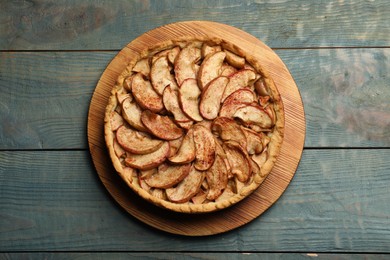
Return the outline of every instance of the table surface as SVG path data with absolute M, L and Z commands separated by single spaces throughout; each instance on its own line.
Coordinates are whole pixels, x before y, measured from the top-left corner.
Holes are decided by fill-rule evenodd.
M 345 0 L 341 1 L 278 0 L 214 1 L 145 0 L 129 1 L 77 1 L 71 0 L 43 1 L 0 1 L 0 259 L 41 258 L 122 259 L 136 257 L 194 259 L 280 258 L 295 259 L 315 257 L 324 258 L 390 258 L 390 28 L 390 2 L 386 0 L 376 1 Z M 306 125 L 306 139 L 302 158 L 292 182 L 279 200 L 261 216 L 240 228 L 221 234 L 203 237 L 189 237 L 169 234 L 142 223 L 123 210 L 109 194 L 98 177 L 90 156 L 87 138 L 87 118 L 90 101 L 99 78 L 108 64 L 126 44 L 148 30 L 169 23 L 187 20 L 208 20 L 227 24 L 246 31 L 264 42 L 277 53 L 289 69 L 300 91 L 305 109 Z

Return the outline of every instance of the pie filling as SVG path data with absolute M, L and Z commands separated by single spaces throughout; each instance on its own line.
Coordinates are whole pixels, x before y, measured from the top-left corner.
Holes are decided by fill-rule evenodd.
M 255 61 L 236 47 L 222 40 L 213 39 L 203 40 L 193 39 L 168 43 L 146 51 L 138 59 L 131 62 L 119 78 L 113 90 L 106 110 L 105 125 L 105 139 L 115 168 L 128 185 L 141 196 L 157 205 L 173 210 L 185 212 L 198 212 L 211 211 L 230 206 L 247 196 L 257 188 L 272 169 L 281 146 L 283 134 L 284 118 L 282 102 L 273 82 L 260 65 L 261 61 Z

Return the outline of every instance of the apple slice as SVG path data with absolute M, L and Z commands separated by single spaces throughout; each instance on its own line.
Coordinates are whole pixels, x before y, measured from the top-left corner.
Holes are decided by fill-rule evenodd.
M 116 131 L 119 127 L 123 125 L 124 123 L 123 119 L 119 113 L 115 111 L 112 111 L 110 115 L 110 119 L 111 129 L 112 131 Z
M 244 182 L 246 182 L 249 178 L 252 171 L 249 157 L 245 150 L 243 149 L 241 145 L 234 141 L 226 141 L 228 142 L 224 142 L 224 149 L 227 155 L 227 158 L 229 163 L 231 167 L 231 173 L 237 177 L 239 181 Z
M 257 104 L 251 104 L 237 109 L 233 116 L 234 118 L 238 118 L 244 125 L 249 127 L 257 132 L 262 130 L 271 128 L 273 126 L 273 122 L 271 118 L 267 112 Z
M 150 67 L 148 58 L 143 58 L 138 61 L 133 68 L 132 71 L 137 73 L 141 73 L 146 76 L 149 75 L 150 71 Z
M 172 187 L 180 182 L 188 175 L 191 168 L 191 164 L 177 165 L 169 165 L 165 163 L 162 163 L 158 168 L 157 172 L 147 178 L 145 178 L 145 182 L 150 186 L 156 188 L 160 188 L 164 189 Z
M 178 85 L 181 86 L 184 80 L 189 79 L 189 78 L 196 79 L 197 77 L 197 71 L 198 71 L 196 63 L 200 60 L 201 56 L 201 50 L 195 46 L 193 45 L 189 45 L 181 50 L 176 59 L 174 68 L 176 80 Z
M 166 200 L 166 196 L 165 191 L 164 189 L 155 188 L 151 191 L 151 195 L 159 199 Z
M 265 163 L 267 159 L 267 149 L 263 149 L 265 150 L 260 154 L 250 156 L 252 157 L 250 158 L 257 164 L 260 169 L 262 168 Z
M 123 86 L 126 90 L 130 92 L 132 89 L 132 81 L 134 74 L 131 75 L 126 77 L 123 82 Z
M 163 103 L 167 111 L 171 112 L 173 115 L 176 122 L 190 122 L 191 120 L 183 111 L 180 106 L 179 99 L 179 94 L 177 90 L 175 90 L 169 86 L 167 86 L 164 91 L 163 94 Z
M 242 147 L 246 147 L 247 145 L 245 134 L 243 132 L 241 128 L 234 119 L 225 117 L 219 117 L 213 121 L 212 130 L 212 132 L 218 136 L 224 141 L 235 141 L 241 145 Z
M 171 64 L 174 64 L 175 61 L 177 56 L 180 52 L 180 48 L 181 47 L 177 46 L 171 49 L 164 50 L 157 53 L 152 57 L 152 64 L 159 58 L 165 56 L 167 56 L 168 60 Z
M 170 152 L 168 156 L 169 157 L 170 157 L 177 153 L 177 152 L 181 145 L 184 138 L 185 137 L 180 137 L 180 138 L 172 140 L 169 141 L 170 147 Z
M 218 52 L 222 51 L 222 49 L 220 45 L 215 45 L 211 46 L 205 43 L 202 46 L 201 50 L 201 54 L 202 58 L 204 58 L 209 55 Z
M 229 185 L 228 184 L 226 188 L 223 192 L 218 198 L 216 198 L 215 202 L 218 202 L 223 201 L 229 199 L 235 195 L 236 195 L 233 190 L 231 186 Z
M 155 61 L 152 66 L 150 74 L 151 82 L 154 89 L 159 95 L 163 95 L 163 92 L 166 87 L 169 86 L 173 89 L 177 89 L 178 87 L 176 83 L 176 81 L 174 77 L 171 73 L 171 68 L 168 62 L 168 58 L 166 56 L 162 56 Z
M 230 51 L 226 50 L 225 49 L 226 55 L 226 60 L 229 64 L 238 69 L 242 69 L 245 65 L 246 62 L 244 58 Z
M 126 151 L 121 147 L 116 138 L 115 136 L 113 140 L 113 145 L 114 151 L 117 157 L 120 158 L 126 154 Z
M 255 95 L 253 91 L 248 88 L 242 88 L 237 90 L 227 97 L 223 103 L 220 110 L 219 115 L 219 116 L 224 117 L 232 117 L 238 108 L 240 108 L 255 101 Z
M 179 92 L 179 99 L 181 107 L 184 113 L 190 118 L 195 121 L 202 121 L 203 119 L 199 111 L 199 99 L 201 92 L 197 84 L 197 83 L 196 79 L 192 79 L 191 78 L 184 80 L 180 87 Z
M 228 171 L 225 164 L 224 160 L 219 156 L 216 156 L 215 160 L 213 164 L 206 172 L 206 177 L 209 187 L 209 189 L 206 198 L 209 200 L 214 200 L 221 195 L 222 191 L 226 188 L 228 181 Z
M 202 89 L 212 80 L 219 76 L 221 72 L 221 68 L 223 64 L 223 62 L 227 54 L 223 51 L 219 51 L 205 57 L 199 69 L 198 76 L 198 81 L 200 89 Z
M 133 95 L 137 102 L 142 108 L 150 110 L 154 112 L 159 112 L 163 110 L 164 109 L 164 105 L 163 104 L 162 99 L 158 94 L 153 88 L 149 80 L 145 79 L 142 73 L 138 73 L 133 77 L 132 84 L 132 91 Z
M 259 133 L 245 127 L 241 127 L 246 138 L 247 144 L 246 148 L 249 155 L 261 153 L 263 149 L 263 137 L 262 139 L 263 134 L 261 132 Z
M 152 112 L 148 110 L 144 110 L 141 115 L 141 121 L 150 132 L 157 137 L 164 140 L 172 140 L 180 138 L 183 134 L 183 130 L 176 125 L 169 116 L 163 116 Z
M 199 191 L 196 195 L 191 198 L 191 201 L 195 204 L 201 204 L 205 202 L 206 200 L 207 193 L 201 189 L 199 189 Z
M 194 122 L 193 120 L 188 120 L 190 121 L 176 121 L 177 125 L 178 125 L 182 128 L 187 130 L 190 129 Z
M 237 69 L 234 67 L 228 64 L 224 63 L 221 68 L 221 76 L 226 76 L 230 77 L 232 75 L 237 72 Z
M 164 142 L 162 146 L 160 148 L 153 152 L 148 154 L 134 154 L 128 153 L 126 158 L 125 159 L 125 163 L 126 165 L 137 169 L 144 170 L 148 170 L 154 168 L 158 166 L 164 162 L 169 152 L 169 144 L 168 142 Z
M 123 93 L 117 92 L 116 96 L 117 96 L 118 103 L 121 104 L 122 104 L 125 99 L 129 98 L 131 102 L 133 98 L 131 94 L 129 93 Z
M 269 96 L 269 91 L 265 84 L 264 80 L 263 78 L 259 78 L 254 84 L 255 89 L 258 95 L 261 96 Z
M 186 178 L 179 183 L 176 187 L 166 189 L 167 198 L 171 201 L 174 202 L 179 203 L 183 203 L 188 201 L 195 195 L 199 192 L 200 188 L 201 185 L 205 177 L 205 173 L 203 172 L 198 171 L 195 167 L 191 167 L 190 171 Z
M 252 84 L 252 83 L 256 78 L 256 74 L 254 71 L 247 69 L 242 69 L 237 72 L 231 76 L 230 75 L 230 80 L 228 85 L 226 87 L 222 97 L 222 102 L 231 94 L 238 89 L 246 87 Z
M 220 110 L 221 104 L 221 99 L 225 88 L 229 81 L 227 77 L 220 76 L 213 80 L 207 85 L 203 91 L 199 106 L 200 114 L 205 118 L 211 120 L 217 117 Z
M 151 138 L 148 134 L 134 130 L 124 125 L 117 130 L 116 135 L 117 140 L 120 145 L 127 151 L 131 153 L 138 154 L 147 154 L 155 151 L 163 145 L 163 141 Z
M 141 121 L 141 117 L 142 109 L 138 106 L 136 102 L 133 102 L 131 98 L 128 98 L 123 101 L 121 106 L 122 108 L 122 115 L 125 120 L 133 127 L 138 130 L 143 131 L 147 131 L 147 130 Z
M 203 171 L 208 169 L 212 166 L 213 162 L 214 164 L 216 147 L 214 137 L 210 130 L 205 127 L 201 125 L 195 125 L 193 135 L 195 145 L 196 153 L 195 159 L 194 166 L 197 170 Z
M 122 172 L 120 174 L 123 179 L 128 183 L 132 183 L 134 178 L 136 178 L 137 174 L 135 169 L 130 167 L 124 167 L 122 170 Z
M 168 158 L 169 161 L 176 164 L 183 164 L 188 163 L 194 160 L 196 155 L 196 151 L 194 139 L 193 134 L 193 130 L 191 127 L 189 130 L 183 139 L 183 140 L 180 147 L 174 155 Z

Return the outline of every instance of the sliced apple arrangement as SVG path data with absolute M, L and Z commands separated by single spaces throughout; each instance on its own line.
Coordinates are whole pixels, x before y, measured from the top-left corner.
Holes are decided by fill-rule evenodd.
M 186 39 L 167 42 L 157 47 L 145 50 L 140 57 L 131 61 L 124 72 L 119 77 L 110 97 L 105 116 L 105 137 L 111 159 L 116 170 L 126 183 L 140 196 L 161 207 L 180 212 L 193 213 L 209 212 L 228 207 L 243 199 L 259 187 L 274 165 L 282 144 L 284 121 L 283 105 L 276 87 L 261 65 L 261 61 L 257 61 L 235 46 L 220 39 Z

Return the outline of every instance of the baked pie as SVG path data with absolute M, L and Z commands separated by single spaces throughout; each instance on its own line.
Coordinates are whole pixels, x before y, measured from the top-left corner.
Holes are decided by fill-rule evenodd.
M 173 211 L 189 213 L 200 213 L 214 211 L 228 207 L 240 201 L 257 189 L 272 169 L 280 150 L 283 138 L 284 120 L 283 104 L 277 89 L 270 77 L 261 65 L 261 60 L 254 59 L 249 53 L 222 39 L 211 38 L 188 38 L 164 42 L 156 47 L 145 49 L 138 58 L 133 58 L 119 77 L 111 93 L 105 115 L 105 139 L 110 157 L 117 172 L 130 188 L 143 198 L 156 205 Z

